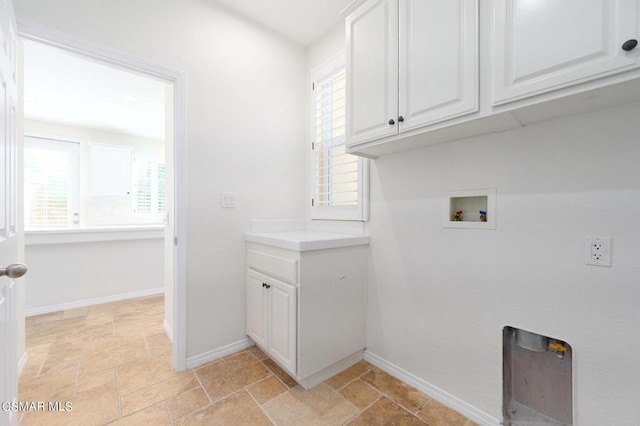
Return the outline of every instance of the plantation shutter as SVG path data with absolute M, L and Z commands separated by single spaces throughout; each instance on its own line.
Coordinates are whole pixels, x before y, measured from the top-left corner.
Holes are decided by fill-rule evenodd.
M 153 172 L 153 163 L 149 162 L 135 160 L 134 167 L 136 176 L 135 187 L 135 214 L 149 214 L 154 213 L 153 204 L 153 184 L 152 180 Z
M 40 139 L 39 138 L 25 137 L 24 160 L 24 191 L 25 213 L 25 226 L 27 230 L 37 229 L 64 228 L 70 226 L 72 222 L 73 213 L 77 212 L 77 197 L 75 193 L 77 191 L 78 177 L 79 145 L 75 143 Z
M 313 202 L 313 207 L 348 206 L 358 206 L 360 190 L 359 173 L 359 158 L 346 153 L 345 138 L 345 68 L 343 64 L 324 77 L 314 82 L 315 127 L 313 144 L 314 158 L 313 171 L 314 175 Z

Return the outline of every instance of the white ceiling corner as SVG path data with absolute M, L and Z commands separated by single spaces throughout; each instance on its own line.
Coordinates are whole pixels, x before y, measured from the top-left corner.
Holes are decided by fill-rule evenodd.
M 249 18 L 279 33 L 297 43 L 304 46 L 308 46 L 325 34 L 343 19 L 339 14 L 352 0 L 225 0 L 217 0 L 221 3 Z

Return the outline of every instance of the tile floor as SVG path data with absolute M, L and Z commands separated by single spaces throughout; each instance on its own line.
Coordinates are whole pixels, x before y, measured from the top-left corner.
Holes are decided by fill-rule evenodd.
M 26 340 L 29 360 L 20 378 L 19 401 L 56 401 L 72 403 L 72 411 L 30 411 L 21 414 L 22 425 L 172 425 L 375 425 L 470 426 L 474 423 L 368 363 L 364 360 L 307 392 L 255 347 L 182 373 L 172 372 L 171 345 L 163 329 L 163 297 L 155 296 L 81 308 L 26 318 Z

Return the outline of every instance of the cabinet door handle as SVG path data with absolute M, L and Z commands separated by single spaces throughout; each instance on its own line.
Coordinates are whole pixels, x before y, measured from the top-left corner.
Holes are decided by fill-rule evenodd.
M 267 284 L 265 284 L 265 285 L 268 290 L 271 286 Z
M 628 52 L 632 50 L 637 46 L 638 42 L 639 41 L 635 39 L 632 39 L 628 40 L 622 44 L 622 50 Z
M 266 287 L 266 283 L 262 283 L 262 287 L 265 288 Z
M 399 116 L 398 118 L 398 122 L 403 122 L 404 120 L 403 116 Z
M 389 125 L 394 125 L 395 123 L 396 122 L 392 119 L 391 118 L 388 122 Z

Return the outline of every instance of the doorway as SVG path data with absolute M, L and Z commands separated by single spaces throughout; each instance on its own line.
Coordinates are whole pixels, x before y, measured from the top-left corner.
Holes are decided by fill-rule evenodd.
M 184 282 L 184 247 L 177 244 L 184 232 L 184 194 L 182 182 L 184 181 L 184 78 L 181 73 L 108 49 L 77 39 L 41 28 L 32 28 L 28 25 L 20 25 L 19 34 L 26 43 L 38 43 L 45 46 L 63 50 L 67 54 L 119 69 L 163 84 L 167 101 L 165 105 L 165 134 L 172 136 L 166 145 L 164 170 L 143 155 L 139 156 L 149 167 L 144 169 L 143 176 L 147 177 L 153 188 L 138 198 L 139 202 L 148 201 L 152 204 L 151 213 L 158 214 L 158 176 L 163 173 L 165 187 L 163 202 L 167 208 L 167 213 L 161 219 L 164 223 L 164 246 L 162 250 L 166 258 L 162 275 L 165 283 L 163 287 L 165 295 L 165 316 L 164 327 L 173 342 L 173 368 L 178 371 L 183 371 L 186 366 Z M 93 208 L 94 218 L 99 217 L 98 222 L 111 219 L 115 216 L 122 216 L 126 202 L 125 197 L 120 198 L 120 204 L 110 205 L 104 201 L 113 195 L 110 188 L 98 188 L 98 196 L 92 199 L 93 205 L 85 206 L 83 211 L 87 219 L 71 217 L 71 221 L 78 220 L 80 224 L 87 224 L 90 220 L 90 213 Z M 103 158 L 113 159 L 126 157 L 127 153 L 119 152 L 113 144 L 103 144 L 97 143 L 87 149 L 104 154 Z M 120 92 L 122 97 L 129 97 L 129 101 L 134 102 L 135 96 Z M 108 170 L 115 163 L 106 161 L 102 168 Z M 143 226 L 138 226 L 137 232 L 154 232 L 150 229 L 145 230 Z M 91 188 L 90 184 L 79 179 L 85 187 Z M 81 153 L 85 158 L 93 154 L 85 152 Z M 140 188 L 134 188 L 138 193 L 126 195 L 140 195 Z M 77 237 L 83 232 L 77 232 L 75 238 L 86 238 L 85 236 Z M 86 180 L 93 179 L 90 173 Z M 123 232 L 127 230 L 121 230 L 114 233 Z M 25 92 L 25 97 L 30 95 Z

